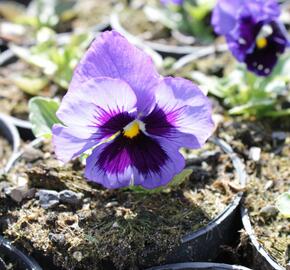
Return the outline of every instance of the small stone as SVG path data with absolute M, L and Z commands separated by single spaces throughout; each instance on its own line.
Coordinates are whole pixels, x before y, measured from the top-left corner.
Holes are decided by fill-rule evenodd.
M 28 162 L 33 162 L 43 157 L 43 152 L 38 149 L 35 148 L 31 146 L 26 146 L 24 149 L 23 153 L 22 158 Z
M 50 240 L 51 241 L 56 244 L 63 245 L 65 244 L 65 238 L 63 234 L 49 233 L 49 236 L 48 236 Z
M 274 183 L 272 180 L 268 180 L 270 181 L 267 181 L 264 187 L 265 190 L 268 190 L 273 187 Z
M 261 152 L 261 148 L 257 147 L 251 147 L 249 151 L 249 159 L 254 160 L 252 161 L 258 162 L 260 160 Z
M 83 257 L 81 252 L 79 251 L 75 251 L 73 254 L 73 258 L 79 262 L 81 261 Z
M 64 204 L 68 204 L 73 206 L 77 206 L 81 204 L 82 202 L 83 194 L 81 193 L 77 193 L 70 190 L 64 190 L 60 192 L 59 193 L 59 198 L 60 202 Z
M 0 181 L 0 193 L 2 192 L 6 192 L 4 191 L 6 190 L 10 187 L 10 183 L 6 181 Z
M 18 203 L 19 203 L 23 200 L 27 198 L 33 198 L 35 195 L 36 191 L 34 188 L 30 189 L 29 189 L 27 185 L 23 186 L 20 186 L 12 188 L 10 188 L 6 189 L 6 195 L 7 195 L 13 200 Z
M 272 139 L 275 140 L 279 141 L 283 141 L 285 140 L 287 136 L 285 132 L 281 131 L 275 131 L 277 132 L 273 132 L 272 135 Z
M 115 222 L 112 224 L 112 228 L 119 228 L 121 226 L 117 223 L 119 222 Z
M 39 201 L 41 206 L 45 209 L 53 208 L 55 206 L 59 204 L 59 193 L 53 190 L 47 190 L 43 189 L 43 190 L 38 191 L 36 195 L 39 197 Z
M 268 205 L 264 207 L 260 210 L 260 215 L 261 215 L 268 218 L 275 217 L 278 213 L 279 212 L 277 208 L 274 206 L 272 205 Z
M 114 201 L 112 202 L 110 202 L 105 205 L 105 208 L 110 208 L 118 205 L 118 202 Z

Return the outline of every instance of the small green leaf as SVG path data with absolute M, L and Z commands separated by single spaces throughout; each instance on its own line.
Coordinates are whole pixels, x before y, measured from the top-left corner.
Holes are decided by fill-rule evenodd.
M 33 78 L 22 76 L 20 76 L 13 79 L 13 80 L 16 86 L 22 90 L 24 92 L 30 95 L 36 95 L 48 85 L 48 79 L 46 78 Z
M 59 107 L 59 103 L 53 99 L 41 97 L 33 97 L 29 102 L 29 109 L 30 113 L 29 115 L 29 119 L 32 125 L 32 130 L 35 136 L 37 137 L 41 137 L 50 138 L 51 136 L 51 129 L 53 125 L 57 123 L 61 123 L 59 119 L 57 118 L 56 113 Z
M 183 182 L 187 180 L 188 178 L 192 173 L 192 169 L 184 169 L 181 173 L 175 176 L 166 186 L 162 186 L 154 189 L 146 189 L 140 186 L 132 186 L 128 189 L 136 193 L 147 194 L 158 193 L 163 192 L 167 192 L 180 186 Z
M 191 175 L 193 170 L 191 169 L 184 169 L 182 172 L 175 176 L 172 180 L 172 181 L 166 186 L 171 188 L 180 186 L 183 182 L 187 180 L 190 175 Z
M 276 202 L 276 206 L 282 215 L 288 218 L 290 218 L 290 191 L 284 193 L 278 197 Z

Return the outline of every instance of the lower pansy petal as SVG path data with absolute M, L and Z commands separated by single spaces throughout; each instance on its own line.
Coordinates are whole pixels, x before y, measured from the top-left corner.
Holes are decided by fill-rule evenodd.
M 256 47 L 253 52 L 246 55 L 245 62 L 249 70 L 261 76 L 268 76 L 271 72 L 275 66 L 278 60 L 279 55 L 284 52 L 289 43 L 286 31 L 284 28 L 284 26 L 274 21 L 271 26 L 273 32 L 266 40 L 265 47 L 261 48 Z
M 99 183 L 108 188 L 118 188 L 133 185 L 141 185 L 147 188 L 152 188 L 166 184 L 173 178 L 175 174 L 180 172 L 184 166 L 184 159 L 175 147 L 167 147 L 163 141 L 157 140 L 149 137 L 142 133 L 132 139 L 131 139 L 121 135 L 111 142 L 103 144 L 94 149 L 92 155 L 87 160 L 85 175 L 89 180 Z
M 184 169 L 185 165 L 185 160 L 178 150 L 178 148 L 173 145 L 166 140 L 158 140 L 162 148 L 168 156 L 164 164 L 160 167 L 158 172 L 150 172 L 149 174 L 143 175 L 136 181 L 136 185 L 140 185 L 147 189 L 153 189 L 161 186 L 165 186 L 167 184 L 179 173 Z
M 165 138 L 178 147 L 184 147 L 197 148 L 201 147 L 212 133 L 214 128 L 214 125 L 211 116 L 212 111 L 210 102 L 206 96 L 191 82 L 187 80 L 179 78 L 166 78 L 158 86 L 155 90 L 155 96 L 157 105 L 153 111 L 141 120 L 145 123 L 146 132 L 152 136 L 156 136 L 158 138 Z

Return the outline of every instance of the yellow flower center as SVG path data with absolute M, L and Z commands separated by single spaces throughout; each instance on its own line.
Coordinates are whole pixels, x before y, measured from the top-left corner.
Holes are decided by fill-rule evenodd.
M 131 139 L 138 135 L 140 132 L 140 130 L 139 123 L 135 121 L 136 122 L 133 122 L 126 127 L 125 126 L 124 132 L 124 136 L 125 136 Z
M 258 38 L 256 41 L 256 44 L 259 49 L 262 49 L 266 47 L 268 43 L 267 39 L 264 37 L 260 37 L 262 38 Z

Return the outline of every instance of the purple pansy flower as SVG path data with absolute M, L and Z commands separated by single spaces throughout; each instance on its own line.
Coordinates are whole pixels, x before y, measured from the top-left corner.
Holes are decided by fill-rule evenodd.
M 68 91 L 63 99 L 59 109 L 57 115 L 64 125 L 59 124 L 53 125 L 53 142 L 56 154 L 59 160 L 66 162 L 93 148 L 92 153 L 87 159 L 85 175 L 89 180 L 99 183 L 108 188 L 116 188 L 128 186 L 132 184 L 151 189 L 168 183 L 177 173 L 181 172 L 185 164 L 184 158 L 179 152 L 180 147 L 198 148 L 202 146 L 213 131 L 213 123 L 211 117 L 211 105 L 206 96 L 190 81 L 180 78 L 162 77 L 157 73 L 151 60 L 147 55 L 132 45 L 123 37 L 115 31 L 109 31 L 101 34 L 93 43 L 77 67 Z
M 170 4 L 179 5 L 179 6 L 183 4 L 183 0 L 160 0 L 163 5 L 169 5 Z
M 268 76 L 277 62 L 279 54 L 284 52 L 289 43 L 285 27 L 279 22 L 278 18 L 280 14 L 279 6 L 276 0 L 218 0 L 217 4 L 213 12 L 212 23 L 216 33 L 220 34 L 225 36 L 228 44 L 229 48 L 238 61 L 245 62 L 249 70 L 261 76 Z

